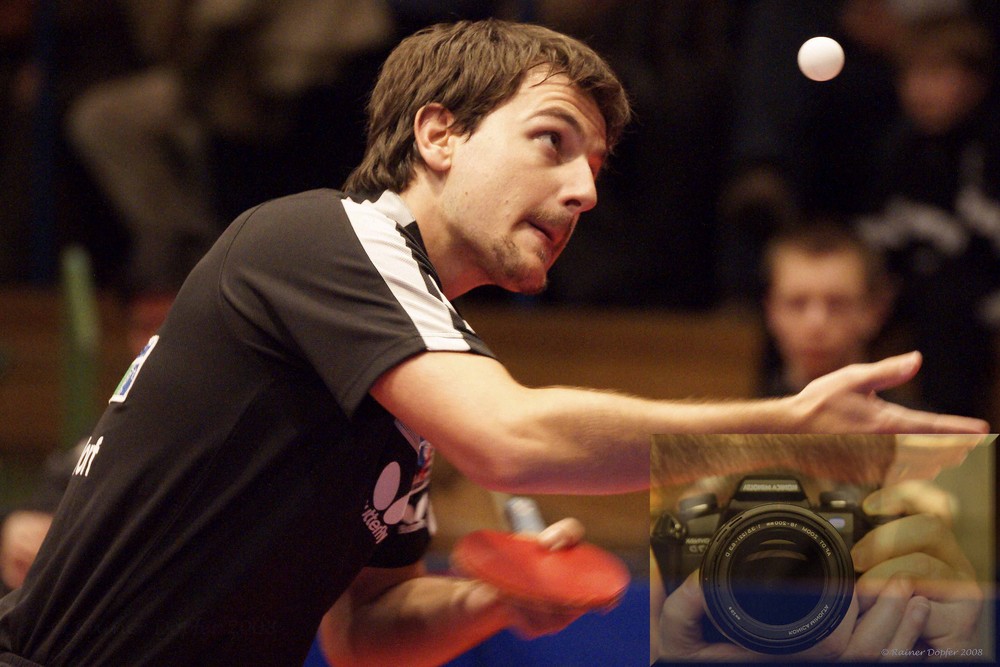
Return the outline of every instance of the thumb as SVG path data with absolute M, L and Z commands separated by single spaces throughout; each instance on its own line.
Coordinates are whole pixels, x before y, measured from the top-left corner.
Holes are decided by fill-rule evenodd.
M 918 514 L 931 514 L 941 519 L 949 527 L 957 510 L 957 501 L 955 497 L 939 487 L 926 481 L 913 480 L 877 489 L 863 500 L 863 511 L 868 515 L 874 517 L 892 518 L 896 516 Z
M 583 538 L 585 531 L 583 524 L 575 518 L 568 517 L 555 522 L 548 526 L 537 535 L 537 541 L 543 546 L 551 550 L 557 550 L 571 547 L 579 543 Z

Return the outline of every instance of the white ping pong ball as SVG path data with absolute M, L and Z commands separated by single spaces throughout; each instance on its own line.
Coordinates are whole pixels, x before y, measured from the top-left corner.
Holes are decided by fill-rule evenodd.
M 843 49 L 837 41 L 831 38 L 823 36 L 818 36 L 809 39 L 800 46 L 797 58 L 799 68 L 806 77 L 814 81 L 827 81 L 837 76 L 843 68 L 845 57 Z

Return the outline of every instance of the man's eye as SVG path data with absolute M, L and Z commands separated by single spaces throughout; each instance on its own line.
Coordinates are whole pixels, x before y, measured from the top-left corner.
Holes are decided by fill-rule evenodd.
M 561 136 L 556 132 L 545 132 L 540 135 L 540 139 L 550 144 L 551 147 L 558 150 L 561 144 Z
M 789 310 L 796 312 L 800 312 L 805 311 L 808 305 L 808 301 L 806 299 L 798 297 L 794 297 L 785 299 L 785 307 Z

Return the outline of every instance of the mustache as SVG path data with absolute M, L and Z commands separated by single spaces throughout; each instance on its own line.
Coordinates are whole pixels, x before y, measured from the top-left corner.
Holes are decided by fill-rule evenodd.
M 564 227 L 571 226 L 575 220 L 575 215 L 563 212 L 539 211 L 533 211 L 530 217 L 531 220 L 546 226 L 557 227 Z

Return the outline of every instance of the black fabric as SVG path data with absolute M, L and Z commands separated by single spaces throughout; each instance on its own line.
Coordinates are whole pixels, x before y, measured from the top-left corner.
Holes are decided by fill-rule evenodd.
M 431 514 L 426 498 L 434 449 L 375 402 L 366 392 L 376 378 L 406 358 L 426 350 L 489 352 L 434 286 L 438 281 L 403 203 L 390 192 L 377 201 L 354 202 L 333 191 L 314 191 L 266 203 L 238 218 L 190 275 L 163 327 L 127 374 L 83 450 L 48 537 L 23 588 L 0 601 L 0 647 L 53 667 L 96 664 L 164 665 L 241 664 L 302 665 L 321 617 L 364 566 L 403 567 L 420 559 L 429 543 Z
M 42 665 L 19 657 L 10 653 L 0 653 L 0 667 L 43 667 Z

